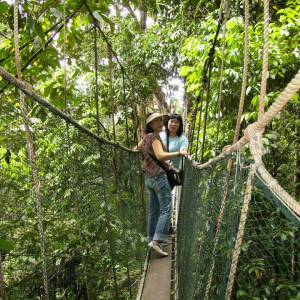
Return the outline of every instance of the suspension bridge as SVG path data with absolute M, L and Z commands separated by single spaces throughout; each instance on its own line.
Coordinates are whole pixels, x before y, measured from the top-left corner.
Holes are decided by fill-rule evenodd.
M 8 137 L 0 148 L 0 166 L 1 198 L 6 198 L 9 205 L 0 207 L 1 229 L 7 236 L 1 236 L 0 273 L 1 299 L 137 299 L 152 300 L 147 295 L 149 286 L 160 293 L 158 287 L 167 285 L 170 299 L 297 299 L 300 290 L 299 283 L 300 272 L 299 249 L 300 204 L 287 193 L 266 169 L 262 160 L 263 151 L 262 140 L 263 131 L 300 88 L 300 71 L 266 112 L 260 107 L 258 121 L 247 128 L 245 136 L 238 140 L 237 134 L 233 145 L 218 156 L 203 164 L 188 156 L 184 163 L 185 174 L 183 188 L 178 196 L 176 233 L 172 242 L 174 255 L 160 260 L 148 251 L 145 236 L 147 213 L 147 201 L 139 153 L 99 136 L 80 124 L 66 113 L 54 107 L 44 99 L 28 84 L 22 80 L 21 69 L 19 65 L 17 78 L 0 66 L 0 74 L 9 84 L 13 84 L 20 92 L 20 107 L 9 102 L 1 103 L 6 112 L 2 130 Z M 47 122 L 28 117 L 24 96 L 30 97 L 37 107 L 45 109 L 48 115 Z M 151 265 L 173 272 L 161 276 L 159 281 L 151 280 Z M 11 118 L 21 120 L 18 128 L 10 126 Z M 250 157 L 244 149 L 249 144 Z M 245 82 L 241 91 L 244 96 Z

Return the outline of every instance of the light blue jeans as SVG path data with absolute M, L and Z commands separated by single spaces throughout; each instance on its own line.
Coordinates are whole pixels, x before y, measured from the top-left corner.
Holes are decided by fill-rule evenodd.
M 148 235 L 147 237 L 148 243 L 154 240 L 158 240 L 166 243 L 168 241 L 168 237 L 171 218 L 172 212 L 172 196 L 170 186 L 168 182 L 167 177 L 164 172 L 158 175 L 153 177 L 145 177 L 145 182 L 148 192 L 149 203 L 148 226 Z

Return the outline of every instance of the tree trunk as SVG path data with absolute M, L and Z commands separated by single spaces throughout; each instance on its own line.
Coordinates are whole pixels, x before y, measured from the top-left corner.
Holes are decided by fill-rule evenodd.
M 144 0 L 140 0 L 140 29 L 144 31 L 146 30 L 147 12 L 146 1 Z
M 159 111 L 162 113 L 166 114 L 170 113 L 170 109 L 165 99 L 165 95 L 163 91 L 159 88 L 157 89 L 156 89 L 153 95 L 153 100 L 154 104 L 155 104 L 159 107 Z
M 186 97 L 186 93 L 184 91 L 184 111 L 183 118 L 185 130 L 185 134 L 188 139 L 189 141 L 190 139 L 191 129 L 191 125 L 192 124 L 188 123 L 188 118 L 191 112 L 192 104 L 192 103 L 191 99 L 188 97 Z
M 138 107 L 138 114 L 140 117 L 140 122 L 138 128 L 138 140 L 140 140 L 143 136 L 145 131 L 146 125 L 146 107 L 144 102 L 142 102 Z

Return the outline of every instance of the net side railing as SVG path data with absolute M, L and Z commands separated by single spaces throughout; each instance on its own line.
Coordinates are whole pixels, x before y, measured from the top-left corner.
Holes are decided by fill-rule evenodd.
M 49 295 L 49 299 L 135 299 L 138 292 L 140 279 L 143 272 L 147 248 L 144 239 L 146 235 L 146 209 L 143 178 L 139 155 L 108 144 L 99 142 L 53 114 L 49 113 L 45 122 L 31 117 L 28 124 L 34 142 L 35 156 L 39 177 L 39 185 L 41 197 Z M 41 255 L 33 178 L 26 143 L 23 120 L 19 108 L 8 101 L 1 101 L 1 126 L 0 157 L 0 195 L 1 199 L 0 212 L 0 239 L 10 243 L 1 253 L 6 299 L 43 299 L 44 292 Z
M 230 155 L 201 170 L 196 168 L 191 161 L 186 160 L 185 178 L 179 212 L 177 240 L 177 299 L 226 299 L 226 295 L 232 263 L 244 201 L 246 194 L 246 188 L 252 160 L 234 152 Z M 252 189 L 249 198 L 249 205 L 237 268 L 230 299 L 298 299 L 300 290 L 300 262 L 299 219 L 284 206 L 281 201 L 261 179 L 258 173 L 251 177 Z M 231 171 L 227 170 L 230 159 L 233 163 Z M 221 225 L 218 231 L 218 221 Z

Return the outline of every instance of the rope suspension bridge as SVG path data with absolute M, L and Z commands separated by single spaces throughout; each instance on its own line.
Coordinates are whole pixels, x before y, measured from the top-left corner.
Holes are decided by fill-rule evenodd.
M 141 278 L 145 271 L 145 260 L 148 252 L 145 237 L 147 210 L 147 203 L 139 153 L 126 148 L 99 136 L 77 122 L 66 113 L 54 107 L 33 90 L 31 86 L 22 80 L 20 61 L 16 49 L 18 78 L 0 67 L 0 74 L 9 84 L 13 84 L 20 92 L 20 108 L 8 102 L 1 103 L 6 112 L 2 130 L 7 137 L 0 147 L 0 166 L 1 198 L 6 198 L 10 206 L 0 206 L 1 230 L 7 234 L 3 239 L 0 258 L 1 299 L 140 299 L 142 291 Z M 238 127 L 234 143 L 218 156 L 205 163 L 186 156 L 184 182 L 179 203 L 175 253 L 175 298 L 181 300 L 200 299 L 297 299 L 300 289 L 300 241 L 299 237 L 300 215 L 300 204 L 288 194 L 268 172 L 263 163 L 262 133 L 265 128 L 300 88 L 300 70 L 266 113 L 260 105 L 258 121 L 247 128 L 247 135 L 238 140 Z M 28 95 L 38 107 L 42 107 L 49 112 L 46 122 L 29 117 L 24 100 Z M 266 81 L 267 58 L 265 54 L 261 100 L 265 98 L 264 86 Z M 244 80 L 241 95 L 240 111 L 242 111 L 246 80 Z M 11 127 L 9 122 L 12 118 L 19 120 L 19 127 Z M 245 54 L 244 79 L 247 73 L 247 50 Z M 249 143 L 251 157 L 242 149 Z M 15 36 L 17 36 L 17 20 L 15 20 Z M 267 5 L 264 19 L 268 18 Z M 31 246 L 39 244 L 39 248 Z

